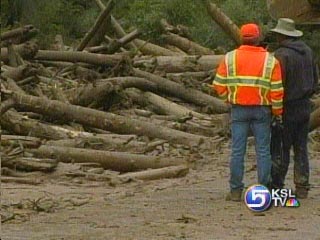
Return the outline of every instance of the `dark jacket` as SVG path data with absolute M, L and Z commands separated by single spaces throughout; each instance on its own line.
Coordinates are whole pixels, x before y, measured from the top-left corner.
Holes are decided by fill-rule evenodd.
M 282 42 L 279 47 L 275 52 L 275 56 L 280 62 L 282 69 L 282 75 L 285 95 L 284 98 L 284 114 L 291 118 L 304 118 L 309 116 L 311 107 L 309 99 L 315 92 L 318 84 L 319 74 L 312 51 L 304 42 L 298 39 L 289 39 Z

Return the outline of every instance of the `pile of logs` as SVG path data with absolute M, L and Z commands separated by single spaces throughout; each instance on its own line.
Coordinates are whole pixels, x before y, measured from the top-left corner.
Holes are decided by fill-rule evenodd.
M 166 21 L 162 20 L 163 36 L 166 46 L 161 46 L 139 38 L 140 32 L 135 30 L 127 34 L 116 19 L 111 14 L 114 4 L 112 0 L 105 7 L 100 0 L 95 0 L 102 11 L 94 24 L 74 50 L 64 45 L 62 36 L 58 35 L 50 50 L 40 49 L 32 39 L 38 31 L 30 25 L 1 34 L 1 119 L 2 173 L 9 176 L 6 181 L 21 181 L 15 178 L 25 176 L 15 170 L 52 172 L 60 162 L 92 166 L 92 174 L 98 179 L 109 179 L 107 175 L 102 176 L 107 169 L 121 173 L 116 177 L 121 180 L 131 178 L 143 180 L 185 176 L 188 172 L 192 156 L 202 151 L 212 153 L 220 141 L 228 137 L 228 106 L 216 98 L 210 86 L 215 69 L 224 55 L 215 55 L 214 51 L 200 45 L 192 40 L 186 26 L 172 26 Z M 319 97 L 312 117 L 310 131 L 320 126 Z M 207 1 L 209 13 L 220 13 L 213 19 L 231 23 L 215 6 Z M 238 42 L 237 28 L 234 24 L 226 30 Z M 107 29 L 112 30 L 114 35 L 107 36 Z

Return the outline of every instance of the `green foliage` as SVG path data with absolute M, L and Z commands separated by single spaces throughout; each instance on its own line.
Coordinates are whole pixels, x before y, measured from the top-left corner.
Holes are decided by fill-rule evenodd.
M 211 18 L 208 14 L 202 0 L 114 0 L 115 4 L 112 14 L 116 17 L 127 32 L 137 28 L 142 31 L 142 38 L 154 42 L 161 43 L 161 33 L 160 20 L 164 18 L 173 25 L 181 24 L 189 27 L 193 40 L 203 45 L 214 49 L 220 46 L 228 50 L 235 47 L 233 42 Z M 41 32 L 39 39 L 44 47 L 53 41 L 55 34 L 62 34 L 67 44 L 75 43 L 80 40 L 92 25 L 99 14 L 100 10 L 94 0 L 9 0 L 15 3 L 15 9 L 14 14 L 20 17 L 20 24 L 32 24 L 39 28 Z M 211 0 L 216 4 L 239 26 L 248 22 L 254 22 L 259 24 L 265 33 L 276 24 L 269 16 L 268 14 L 265 0 Z M 320 36 L 320 31 L 312 31 L 307 27 L 302 29 L 305 33 L 304 39 L 317 53 L 320 57 L 320 47 L 318 43 Z M 1 1 L 1 31 L 7 28 L 5 25 L 9 18 L 12 12 L 7 0 Z M 106 5 L 109 0 L 101 0 Z

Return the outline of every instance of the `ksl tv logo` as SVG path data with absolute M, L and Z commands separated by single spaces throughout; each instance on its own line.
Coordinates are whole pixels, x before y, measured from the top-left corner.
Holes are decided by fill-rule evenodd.
M 244 198 L 245 203 L 250 210 L 257 212 L 261 212 L 266 210 L 270 207 L 273 201 L 275 207 L 299 207 L 300 205 L 299 201 L 296 198 L 291 189 L 272 189 L 270 194 L 269 189 L 263 185 L 253 185 L 246 190 Z

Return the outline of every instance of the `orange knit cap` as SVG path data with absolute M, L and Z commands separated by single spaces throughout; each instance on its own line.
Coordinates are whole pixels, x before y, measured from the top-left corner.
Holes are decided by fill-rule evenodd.
M 240 32 L 242 38 L 250 39 L 255 38 L 259 38 L 260 36 L 260 30 L 258 25 L 251 23 L 247 24 L 246 24 L 241 27 Z

